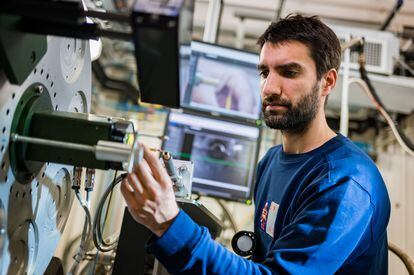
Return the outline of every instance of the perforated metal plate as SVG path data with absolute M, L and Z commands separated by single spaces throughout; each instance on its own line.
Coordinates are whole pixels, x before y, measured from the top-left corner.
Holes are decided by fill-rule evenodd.
M 89 112 L 91 96 L 91 64 L 89 50 L 89 43 L 79 40 L 66 38 L 48 37 L 48 49 L 46 54 L 30 75 L 21 86 L 11 85 L 0 70 L 0 274 L 42 274 L 53 256 L 67 219 L 73 200 L 71 189 L 71 183 L 73 167 L 65 165 L 46 163 L 32 181 L 28 184 L 22 184 L 15 179 L 10 167 L 9 154 L 10 129 L 15 109 L 24 91 L 34 83 L 40 83 L 45 86 L 56 110 L 75 112 Z

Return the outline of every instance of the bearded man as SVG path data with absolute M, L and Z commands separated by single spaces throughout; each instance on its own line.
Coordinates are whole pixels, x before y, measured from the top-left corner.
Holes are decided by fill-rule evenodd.
M 294 15 L 271 24 L 258 41 L 261 49 L 258 67 L 261 79 L 261 93 L 264 120 L 268 127 L 281 130 L 283 135 L 283 144 L 271 148 L 259 163 L 254 195 L 255 207 L 254 225 L 257 244 L 252 260 L 247 260 L 232 253 L 211 239 L 207 229 L 195 224 L 175 203 L 171 180 L 156 157 L 146 147 L 144 159 L 122 184 L 122 191 L 134 220 L 149 228 L 154 234 L 147 244 L 148 248 L 171 273 L 192 274 L 387 274 L 387 228 L 390 212 L 390 202 L 384 182 L 374 163 L 348 139 L 330 129 L 326 121 L 324 107 L 329 94 L 336 84 L 341 55 L 340 43 L 332 30 L 315 17 Z

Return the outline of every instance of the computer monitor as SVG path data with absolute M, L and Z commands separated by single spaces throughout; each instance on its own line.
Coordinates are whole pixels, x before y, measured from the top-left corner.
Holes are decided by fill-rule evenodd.
M 199 194 L 250 203 L 255 178 L 255 174 L 258 155 L 260 135 L 260 128 L 250 124 L 240 124 L 228 121 L 218 118 L 207 117 L 189 113 L 170 112 L 166 128 L 166 134 L 170 138 L 163 145 L 163 149 L 170 152 L 174 158 L 184 160 L 192 160 L 194 163 L 194 169 L 192 191 Z
M 191 42 L 191 57 L 189 67 L 189 75 L 183 100 L 181 104 L 183 108 L 188 108 L 223 116 L 228 116 L 237 119 L 251 121 L 255 121 L 260 118 L 261 107 L 260 96 L 260 79 L 256 67 L 259 60 L 258 54 L 225 47 L 198 41 Z

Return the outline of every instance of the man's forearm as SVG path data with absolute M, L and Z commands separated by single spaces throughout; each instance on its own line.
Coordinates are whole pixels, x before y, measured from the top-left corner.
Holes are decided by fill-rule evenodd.
M 156 257 L 167 269 L 170 273 L 207 274 L 275 274 L 275 270 L 271 270 L 267 267 L 242 258 L 234 254 L 212 239 L 207 229 L 196 224 L 181 210 L 179 214 L 170 227 L 160 238 L 155 237 L 148 242 L 147 246 L 148 250 L 153 253 Z

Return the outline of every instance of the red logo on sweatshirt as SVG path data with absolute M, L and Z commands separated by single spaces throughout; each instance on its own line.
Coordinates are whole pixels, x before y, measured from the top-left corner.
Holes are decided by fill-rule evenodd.
M 268 213 L 268 202 L 266 202 L 262 210 L 262 212 L 260 218 L 260 228 L 264 231 L 266 230 L 266 226 Z

